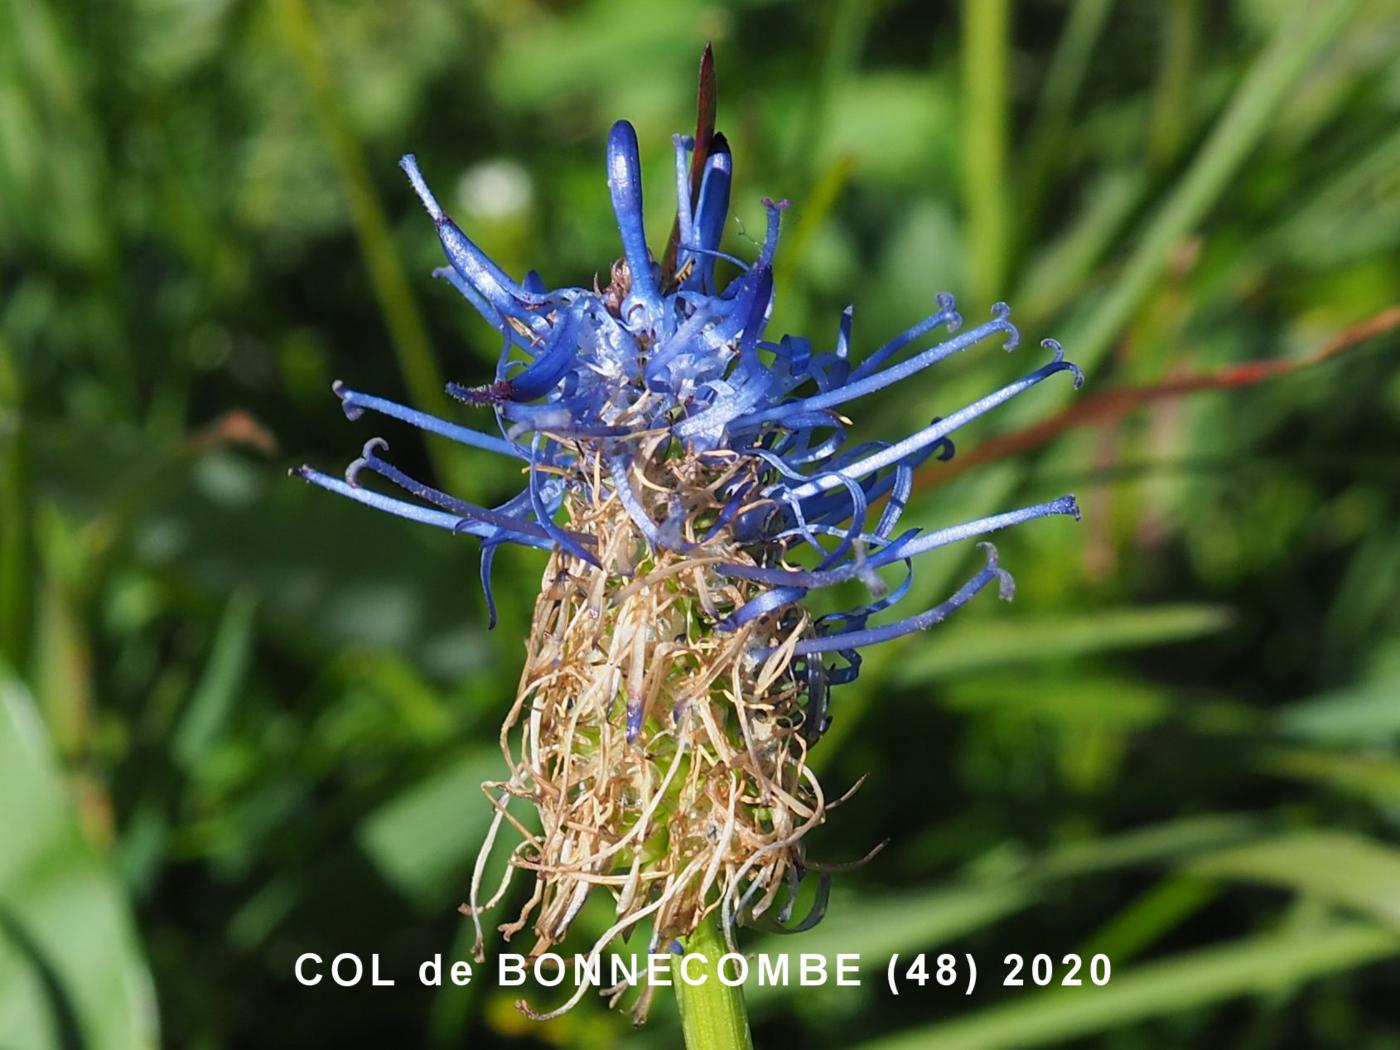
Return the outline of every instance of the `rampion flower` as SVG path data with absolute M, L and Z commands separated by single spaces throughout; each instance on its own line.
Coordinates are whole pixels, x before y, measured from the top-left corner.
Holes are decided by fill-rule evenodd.
M 531 925 L 540 952 L 560 941 L 592 892 L 601 887 L 615 899 L 617 922 L 594 944 L 594 953 L 645 918 L 653 947 L 686 935 L 716 909 L 730 939 L 736 922 L 789 925 L 798 882 L 809 869 L 801 842 L 830 806 L 805 757 L 828 725 L 828 689 L 856 678 L 862 648 L 931 627 L 993 583 L 1009 599 L 1013 581 L 984 541 L 985 566 L 941 605 L 893 618 L 920 554 L 1039 517 L 1079 514 L 1072 495 L 933 530 L 899 527 L 917 467 L 931 456 L 948 459 L 957 429 L 1060 371 L 1083 378 L 1052 340 L 1048 363 L 897 441 L 848 444 L 847 404 L 909 380 L 937 362 L 997 337 L 1011 350 L 1019 338 L 1004 304 L 966 331 L 950 295 L 938 295 L 936 311 L 855 362 L 850 353 L 852 312 L 844 311 L 833 349 L 817 353 L 806 338 L 766 335 L 783 203 L 767 201 L 767 235 L 755 261 L 743 262 L 719 251 L 733 179 L 730 149 L 706 127 L 704 75 L 698 137 L 674 137 L 678 213 L 673 244 L 658 265 L 644 238 L 637 139 L 629 122 L 615 123 L 607 142 L 607 176 L 623 250 L 606 287 L 546 289 L 534 272 L 518 283 L 488 258 L 442 210 L 410 154 L 400 163 L 436 225 L 450 267 L 438 270 L 505 339 L 493 382 L 447 388 L 460 402 L 492 410 L 500 433 L 487 434 L 338 384 L 334 388 L 351 420 L 371 411 L 519 463 L 528 480 L 519 495 L 497 507 L 478 507 L 408 476 L 384 458 L 385 442 L 373 437 L 340 479 L 304 467 L 295 472 L 313 484 L 409 519 L 481 539 L 481 577 L 493 621 L 490 566 L 497 546 L 509 542 L 551 551 L 535 611 L 520 689 L 500 735 L 510 776 L 485 785 L 496 814 L 472 882 L 470 906 L 481 954 L 480 913 L 502 898 L 513 872 L 532 872 L 534 891 L 507 936 Z M 481 871 L 504 820 L 521 834 L 502 886 L 483 903 Z M 854 580 L 865 583 L 870 599 L 846 611 L 814 616 L 803 603 L 810 593 Z M 538 833 L 508 812 L 517 798 L 538 810 Z M 412 498 L 394 497 L 364 486 L 366 474 L 378 474 Z M 715 276 L 720 259 L 739 268 L 722 286 Z M 825 881 L 812 914 L 799 927 L 821 917 Z M 903 578 L 891 588 L 879 571 L 888 567 Z

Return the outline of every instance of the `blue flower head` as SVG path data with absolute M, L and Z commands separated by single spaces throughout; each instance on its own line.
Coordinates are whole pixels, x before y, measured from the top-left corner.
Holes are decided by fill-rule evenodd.
M 845 310 L 833 350 L 814 353 L 809 339 L 764 337 L 773 304 L 773 265 L 784 202 L 765 201 L 768 234 L 756 260 L 747 263 L 719 251 L 729 199 L 733 162 L 722 137 L 705 159 L 693 206 L 690 173 L 693 138 L 676 135 L 679 248 L 673 272 L 659 267 L 644 238 L 637 140 L 631 124 L 619 120 L 607 139 L 608 180 L 624 252 L 607 287 L 545 289 L 533 271 L 519 284 L 492 262 L 443 211 L 410 154 L 400 162 L 434 221 L 450 266 L 437 270 L 505 337 L 494 382 L 479 386 L 447 385 L 454 399 L 493 409 L 501 436 L 480 432 L 338 384 L 334 388 L 351 420 L 372 410 L 466 445 L 522 461 L 529 466 L 529 484 L 518 496 L 491 510 L 464 502 L 405 475 L 382 458 L 383 440 L 372 439 L 340 480 L 306 467 L 296 473 L 310 482 L 403 517 L 482 539 L 484 587 L 490 600 L 490 555 L 501 542 L 561 550 L 595 566 L 595 538 L 556 524 L 566 490 L 595 458 L 607 468 L 603 482 L 654 546 L 683 553 L 705 543 L 681 536 L 678 516 L 649 513 L 631 480 L 643 448 L 660 457 L 736 456 L 755 468 L 732 479 L 708 536 L 726 530 L 760 554 L 753 565 L 722 564 L 719 570 L 769 587 L 716 625 L 726 631 L 800 600 L 810 591 L 858 578 L 883 592 L 874 570 L 1033 518 L 1079 514 L 1072 495 L 933 531 L 898 529 L 916 469 L 931 456 L 950 459 L 954 431 L 1058 372 L 1070 372 L 1077 388 L 1083 376 L 1050 339 L 1051 361 L 898 441 L 849 445 L 844 405 L 905 381 L 944 359 L 999 335 L 1010 351 L 1020 339 L 1004 303 L 995 305 L 990 321 L 965 330 L 951 294 L 939 294 L 937 310 L 853 364 L 850 355 L 851 309 Z M 1011 582 L 986 543 L 987 566 L 947 603 L 873 628 L 866 621 L 899 600 L 909 581 L 867 606 L 826 618 L 814 636 L 797 644 L 796 654 L 843 653 L 854 666 L 858 648 L 927 628 L 995 579 L 1008 598 Z M 386 497 L 358 484 L 365 469 L 381 475 L 417 500 Z M 784 557 L 806 546 L 818 560 L 812 568 L 788 568 Z M 738 265 L 739 274 L 717 289 L 714 270 L 720 258 Z M 940 328 L 950 336 L 901 359 L 898 355 Z
M 768 331 L 784 202 L 765 201 L 768 228 L 757 257 L 748 262 L 721 252 L 734 171 L 728 143 L 705 124 L 705 73 L 698 136 L 674 138 L 677 213 L 672 244 L 659 262 L 646 243 L 636 134 L 625 120 L 613 125 L 606 144 L 607 179 L 623 249 L 606 286 L 547 288 L 533 271 L 518 282 L 490 260 L 443 210 L 410 154 L 400 163 L 437 228 L 449 266 L 438 270 L 501 336 L 504 347 L 491 382 L 447 387 L 453 398 L 494 416 L 497 433 L 487 433 L 336 384 L 335 389 L 350 419 L 371 411 L 521 464 L 525 488 L 499 507 L 477 506 L 415 479 L 385 460 L 382 440 L 371 439 L 341 479 L 301 467 L 305 480 L 381 510 L 479 539 L 489 608 L 492 553 L 505 542 L 553 551 L 536 612 L 522 694 L 507 724 L 523 734 L 518 750 L 506 749 L 513 777 L 491 787 L 499 822 L 512 798 L 529 797 L 541 810 L 545 832 L 521 846 L 532 870 L 554 880 L 536 903 L 535 932 L 546 945 L 559 938 L 592 886 L 607 884 L 627 922 L 650 914 L 657 941 L 687 934 L 708 911 L 721 907 L 725 924 L 789 918 L 774 900 L 806 870 L 799 839 L 824 813 L 820 790 L 801 759 L 827 726 L 827 688 L 856 678 L 862 648 L 929 628 L 993 583 L 1009 599 L 1013 581 L 984 541 L 985 567 L 933 608 L 900 613 L 916 559 L 931 551 L 1043 516 L 1079 514 L 1072 495 L 941 528 L 906 527 L 901 518 L 921 463 L 952 457 L 954 431 L 1058 373 L 1083 378 L 1052 340 L 1048 362 L 896 441 L 850 442 L 846 413 L 862 397 L 910 383 L 937 362 L 995 340 L 1013 350 L 1019 337 L 1002 303 L 985 322 L 964 329 L 951 295 L 938 295 L 937 310 L 869 353 L 852 357 L 850 308 L 844 312 L 831 349 Z M 563 775 L 579 779 L 590 768 L 589 790 L 618 791 L 597 805 L 595 835 L 569 838 L 581 811 L 548 810 Z M 814 617 L 804 605 L 810 593 L 862 581 L 868 598 L 844 611 Z M 665 839 L 677 853 L 650 882 L 638 859 L 667 820 Z M 697 781 L 699 763 L 681 763 L 680 755 L 701 748 L 735 777 L 730 787 Z M 651 806 L 658 786 L 690 794 L 688 808 Z M 551 702 L 561 729 L 546 734 L 526 724 Z M 741 788 L 778 804 L 736 814 Z M 393 497 L 363 483 L 375 473 L 404 493 Z M 722 261 L 738 271 L 721 281 Z

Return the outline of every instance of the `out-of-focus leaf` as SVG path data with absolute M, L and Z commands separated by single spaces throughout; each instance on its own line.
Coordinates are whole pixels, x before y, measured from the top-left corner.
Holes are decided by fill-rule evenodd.
M 70 515 L 127 515 L 135 560 L 179 583 L 182 588 L 223 601 L 241 588 L 255 598 L 270 635 L 291 650 L 320 649 L 351 642 L 383 647 L 413 657 L 419 666 L 440 677 L 483 676 L 493 668 L 494 651 L 487 642 L 472 544 L 455 537 L 399 528 L 399 523 L 339 500 L 330 500 L 275 467 L 217 450 L 190 460 L 174 457 L 153 474 L 143 461 L 171 453 L 142 451 L 130 432 L 111 434 L 79 427 L 34 427 L 36 474 L 49 497 Z M 531 599 L 502 587 L 503 631 Z
M 1114 916 L 1077 951 L 1081 958 L 1091 958 L 1095 954 L 1103 953 L 1119 965 L 1138 955 L 1217 897 L 1221 889 L 1216 883 L 1204 879 L 1174 876 L 1162 880 Z
M 1097 610 L 1091 614 L 1048 617 L 999 617 L 966 624 L 952 622 L 920 646 L 907 652 L 895 671 L 894 680 L 900 683 L 924 681 L 979 670 L 1001 670 L 1012 664 L 1040 662 L 1074 655 L 1167 644 L 1223 630 L 1230 622 L 1230 611 L 1216 606 L 1180 605 Z
M 1271 126 L 1272 119 L 1319 53 L 1339 34 L 1361 5 L 1359 0 L 1342 0 L 1328 5 L 1296 5 L 1290 20 L 1280 25 L 1254 63 L 1193 160 L 1151 218 L 1129 262 L 1107 295 L 1102 297 L 1076 338 L 1076 360 L 1087 370 L 1097 366 L 1164 272 L 1178 243 L 1228 187 L 1237 170 Z
M 1006 673 L 985 675 L 961 681 L 950 687 L 946 705 L 964 712 L 994 712 L 999 719 L 1033 719 L 1077 730 L 1084 725 L 1129 729 L 1159 722 L 1178 711 L 1169 692 L 1126 676 L 1099 675 L 1047 678 L 1042 681 Z
M 208 663 L 173 738 L 172 751 L 177 761 L 188 770 L 196 765 L 216 740 L 238 697 L 249 663 L 253 638 L 253 619 L 256 601 L 248 592 L 239 591 L 231 597 L 219 627 Z
M 867 959 L 960 937 L 1023 909 L 1036 898 L 1036 888 L 1031 881 L 1016 881 L 944 888 L 916 893 L 890 895 L 878 901 L 837 897 L 829 903 L 828 916 L 814 929 L 796 937 L 768 937 L 754 948 L 760 954 L 775 956 L 787 953 L 820 953 L 833 964 L 838 953 L 857 953 Z M 799 992 L 799 986 L 754 986 L 746 990 L 746 996 L 753 1005 Z
M 1258 822 L 1245 815 L 1211 814 L 1168 822 L 1115 837 L 1102 838 L 1055 850 L 1042 857 L 985 866 L 964 883 L 911 893 L 882 894 L 877 898 L 861 898 L 835 891 L 819 926 L 794 938 L 774 936 L 757 941 L 753 950 L 763 955 L 814 953 L 823 955 L 831 968 L 838 953 L 858 953 L 867 968 L 896 952 L 903 953 L 944 945 L 997 923 L 1035 903 L 1052 884 L 1117 868 L 1179 860 L 1194 853 L 1236 843 L 1258 832 Z M 756 1018 L 776 1010 L 781 1002 L 805 991 L 799 983 L 768 986 L 751 981 L 744 992 Z M 636 1050 L 667 1046 L 672 1031 L 663 1020 L 638 1036 Z M 796 959 L 789 959 L 789 966 L 796 972 Z
M 1117 975 L 1104 987 L 1059 988 L 977 1013 L 956 1021 L 914 1029 L 862 1045 L 861 1050 L 990 1050 L 1049 1045 L 1102 1032 L 1148 1018 L 1171 1015 L 1238 996 L 1284 991 L 1306 979 L 1353 968 L 1400 953 L 1400 937 L 1379 927 L 1357 923 L 1338 923 L 1319 929 L 1249 938 L 1230 944 L 1185 953 Z
M 1394 740 L 1400 735 L 1400 682 L 1384 681 L 1370 686 L 1324 695 L 1289 705 L 1279 710 L 1276 716 L 1278 727 L 1285 733 L 1321 743 L 1371 745 Z
M 948 85 L 932 77 L 889 73 L 863 76 L 850 80 L 836 96 L 818 147 L 821 162 L 831 163 L 844 154 L 853 156 L 862 180 L 901 183 L 913 181 L 920 186 L 938 185 L 940 174 L 951 174 L 956 142 L 953 94 Z
M 494 811 L 479 787 L 483 781 L 502 773 L 502 760 L 498 749 L 486 748 L 472 752 L 392 798 L 365 819 L 358 832 L 359 843 L 386 879 L 416 901 L 441 901 L 445 894 L 465 894 L 465 884 L 457 885 L 452 881 L 468 870 Z
M 1400 760 L 1380 755 L 1293 748 L 1277 748 L 1265 751 L 1259 756 L 1258 765 L 1267 772 L 1287 778 L 1326 786 L 1388 806 L 1400 803 Z
M 1191 860 L 1186 869 L 1197 875 L 1249 880 L 1315 895 L 1333 903 L 1359 910 L 1400 930 L 1400 850 L 1349 833 L 1311 830 L 1229 848 Z
M 502 38 L 492 57 L 490 76 L 498 97 L 522 106 L 537 104 L 589 85 L 601 96 L 594 102 L 605 114 L 626 113 L 635 121 L 653 114 L 686 112 L 692 99 L 694 64 L 705 41 L 705 25 L 688 5 L 655 4 L 647 0 L 623 0 L 605 5 L 583 4 L 559 8 L 560 14 L 542 14 Z M 722 79 L 730 75 L 721 56 L 718 73 Z M 537 61 L 540 54 L 551 56 L 547 64 Z M 625 67 L 626 76 L 616 75 Z
M 0 1044 L 37 1050 L 47 1047 L 129 1050 L 156 1045 L 156 1018 L 151 980 L 138 946 L 133 921 L 116 879 L 83 838 L 50 743 L 29 696 L 17 680 L 0 671 L 0 862 Z
M 1400 161 L 1400 131 L 1376 144 L 1369 152 L 1343 169 L 1279 230 L 1276 235 L 1298 265 L 1322 271 L 1367 255 L 1392 250 L 1400 235 L 1400 183 L 1395 172 Z
M 1015 298 L 1020 315 L 1033 325 L 1064 307 L 1078 292 L 1132 212 L 1141 202 L 1147 183 L 1144 174 L 1136 170 L 1112 170 L 1100 176 L 1089 191 L 1079 213 L 1069 228 L 1055 240 L 1043 246 L 1029 263 Z
M 1061 878 L 1124 866 L 1159 862 L 1238 842 L 1258 834 L 1260 827 L 1259 818 L 1244 814 L 1219 813 L 1196 815 L 1138 828 L 1130 832 L 1065 846 L 1051 852 L 1037 865 L 1036 869 L 1043 878 Z
M 858 953 L 867 961 L 952 941 L 994 924 L 1038 901 L 1046 888 L 1053 883 L 1123 867 L 1171 861 L 1202 851 L 1237 842 L 1257 832 L 1258 822 L 1244 815 L 1216 814 L 1188 818 L 1067 847 L 993 871 L 978 871 L 967 883 L 911 893 L 882 894 L 877 898 L 860 898 L 835 891 L 820 925 L 796 938 L 773 936 L 758 941 L 753 950 L 766 955 L 813 953 L 824 955 L 832 966 L 838 953 Z M 803 991 L 800 985 L 766 986 L 750 983 L 745 996 L 759 1016 L 771 1008 L 770 1004 Z

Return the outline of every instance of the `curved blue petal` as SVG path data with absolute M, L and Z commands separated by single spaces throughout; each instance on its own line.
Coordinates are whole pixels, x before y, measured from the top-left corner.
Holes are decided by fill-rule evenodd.
M 643 216 L 643 205 L 638 145 L 634 128 L 626 120 L 619 120 L 611 128 L 607 147 L 608 181 L 613 207 L 630 273 L 632 296 L 652 310 L 660 303 L 651 255 L 646 243 Z

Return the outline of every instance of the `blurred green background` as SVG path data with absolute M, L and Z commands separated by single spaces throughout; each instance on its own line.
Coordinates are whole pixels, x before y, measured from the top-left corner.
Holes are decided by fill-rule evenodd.
M 407 428 L 346 421 L 328 387 L 335 379 L 445 413 L 442 380 L 483 381 L 499 339 L 440 281 L 435 234 L 395 165 L 411 149 L 459 221 L 513 273 L 536 266 L 551 285 L 587 283 L 619 254 L 601 167 L 607 126 L 626 115 L 640 132 L 654 247 L 671 222 L 671 133 L 692 127 L 698 50 L 715 41 L 723 129 L 737 157 L 731 250 L 752 256 L 765 194 L 794 201 L 779 259 L 776 327 L 831 345 L 842 307 L 854 302 L 858 353 L 926 314 L 946 288 L 973 321 L 1006 298 L 1027 338 L 1013 360 L 986 346 L 857 411 L 858 434 L 890 437 L 975 397 L 1057 335 L 1089 375 L 1081 395 L 1051 383 L 962 432 L 959 458 L 990 461 L 930 471 L 905 520 L 935 525 L 1074 490 L 1086 520 L 1039 522 L 998 539 L 1021 588 L 1013 606 L 984 598 L 932 633 L 872 651 L 860 682 L 834 695 L 835 726 L 815 754 L 830 791 L 870 778 L 814 839 L 813 856 L 843 862 L 890 838 L 878 860 L 839 877 L 826 923 L 781 947 L 866 954 L 864 988 L 752 992 L 759 1046 L 1400 1048 L 1400 387 L 1393 307 L 1400 299 L 1400 8 L 1384 0 L 1029 0 L 656 3 L 649 0 L 268 0 L 0 1 L 0 1048 L 242 1047 L 677 1044 L 673 1005 L 663 1000 L 641 1033 L 593 1001 L 548 1026 L 527 1023 L 490 981 L 455 990 L 420 989 L 411 974 L 433 952 L 465 958 L 470 940 L 457 912 L 489 809 L 475 785 L 502 770 L 495 730 L 512 697 L 541 557 L 498 558 L 501 626 L 486 633 L 474 542 L 389 519 L 286 478 L 299 461 L 334 470 L 379 432 L 400 460 L 483 502 L 515 492 L 520 479 L 487 458 L 426 445 Z M 893 999 L 883 988 L 883 959 L 918 951 L 973 952 L 983 972 L 973 997 L 934 986 Z M 999 988 L 1003 955 L 1109 953 L 1114 980 L 1105 988 Z M 395 989 L 298 988 L 290 969 L 298 953 L 378 952 Z M 909 606 L 931 605 L 977 560 L 967 548 L 928 560 Z M 1221 371 L 1267 359 L 1277 375 Z

